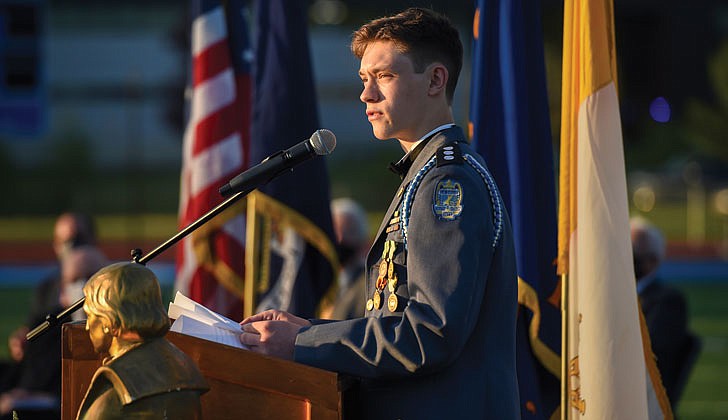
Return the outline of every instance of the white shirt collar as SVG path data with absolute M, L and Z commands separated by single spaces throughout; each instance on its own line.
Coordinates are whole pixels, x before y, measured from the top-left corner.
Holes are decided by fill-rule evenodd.
M 409 152 L 415 149 L 420 143 L 434 134 L 438 132 L 455 126 L 455 124 L 453 123 L 448 123 L 439 126 L 427 133 L 418 140 L 412 144 L 412 145 L 409 150 L 405 155 L 405 158 L 409 153 Z

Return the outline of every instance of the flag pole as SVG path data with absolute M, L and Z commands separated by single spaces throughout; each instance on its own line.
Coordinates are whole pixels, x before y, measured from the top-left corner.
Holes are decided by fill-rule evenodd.
M 569 295 L 568 284 L 568 275 L 562 272 L 561 277 L 561 337 L 561 420 L 568 420 L 569 404 L 569 387 L 568 364 L 568 299 Z
M 247 199 L 246 232 L 245 263 L 245 277 L 243 303 L 243 319 L 253 315 L 255 306 L 256 286 L 259 275 L 259 247 L 257 246 L 259 237 L 259 231 L 260 227 L 257 220 L 256 198 L 256 194 L 252 193 Z

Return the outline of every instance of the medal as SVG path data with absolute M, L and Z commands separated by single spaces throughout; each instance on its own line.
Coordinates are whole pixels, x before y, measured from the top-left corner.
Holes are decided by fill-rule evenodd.
M 384 242 L 384 247 L 381 260 L 378 269 L 379 273 L 375 285 L 376 288 L 371 299 L 367 299 L 366 307 L 367 311 L 371 311 L 375 309 L 380 309 L 382 304 L 382 293 L 386 285 L 389 286 L 391 292 L 396 288 L 396 274 L 394 270 L 393 256 L 396 248 L 396 242 L 389 240 Z M 388 308 L 393 306 L 396 310 L 397 303 L 396 296 L 393 304 L 390 297 L 388 301 Z M 397 217 L 396 211 L 394 216 Z
M 384 277 L 388 275 L 389 270 L 388 265 L 389 265 L 386 260 L 382 260 L 379 266 L 379 277 Z
M 396 273 L 395 272 L 394 276 L 389 278 L 388 281 L 388 288 L 391 293 L 395 293 L 394 292 L 396 289 L 398 281 Z
M 373 307 L 376 309 L 380 309 L 381 305 L 381 294 L 379 290 L 376 290 L 372 298 Z
M 389 297 L 387 302 L 389 311 L 391 312 L 395 312 L 397 308 L 398 304 L 398 298 L 396 294 L 395 293 L 391 293 Z
M 377 278 L 376 287 L 377 290 L 380 291 L 384 289 L 384 288 L 387 284 L 387 280 L 385 277 L 381 276 Z

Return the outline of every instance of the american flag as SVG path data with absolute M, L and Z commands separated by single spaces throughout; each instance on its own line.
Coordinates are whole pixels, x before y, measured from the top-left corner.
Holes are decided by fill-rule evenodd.
M 198 0 L 192 3 L 192 25 L 191 38 L 192 74 L 189 92 L 189 117 L 184 136 L 179 215 L 179 227 L 183 228 L 196 220 L 222 201 L 218 188 L 249 165 L 251 97 L 250 62 L 252 56 L 244 14 L 244 2 L 231 0 L 226 2 Z M 240 319 L 242 315 L 245 229 L 244 202 L 240 201 L 185 238 L 177 248 L 176 289 L 206 306 L 233 319 Z

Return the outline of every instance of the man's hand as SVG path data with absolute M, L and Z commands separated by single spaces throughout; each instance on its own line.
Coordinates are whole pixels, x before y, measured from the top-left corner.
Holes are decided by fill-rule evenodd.
M 293 323 L 302 326 L 310 326 L 311 324 L 308 320 L 298 317 L 287 312 L 271 309 L 254 315 L 247 318 L 240 322 L 241 326 L 242 325 L 253 322 L 262 321 L 285 321 Z
M 309 321 L 282 311 L 273 310 L 269 310 L 244 319 L 241 323 L 243 331 L 239 338 L 241 343 L 253 351 L 264 354 L 278 357 L 289 360 L 293 360 L 294 351 L 296 336 L 299 330 L 305 326 L 311 325 Z
M 12 409 L 15 408 L 17 402 L 28 396 L 28 392 L 25 389 L 16 388 L 0 395 L 0 415 L 4 415 L 9 414 Z

